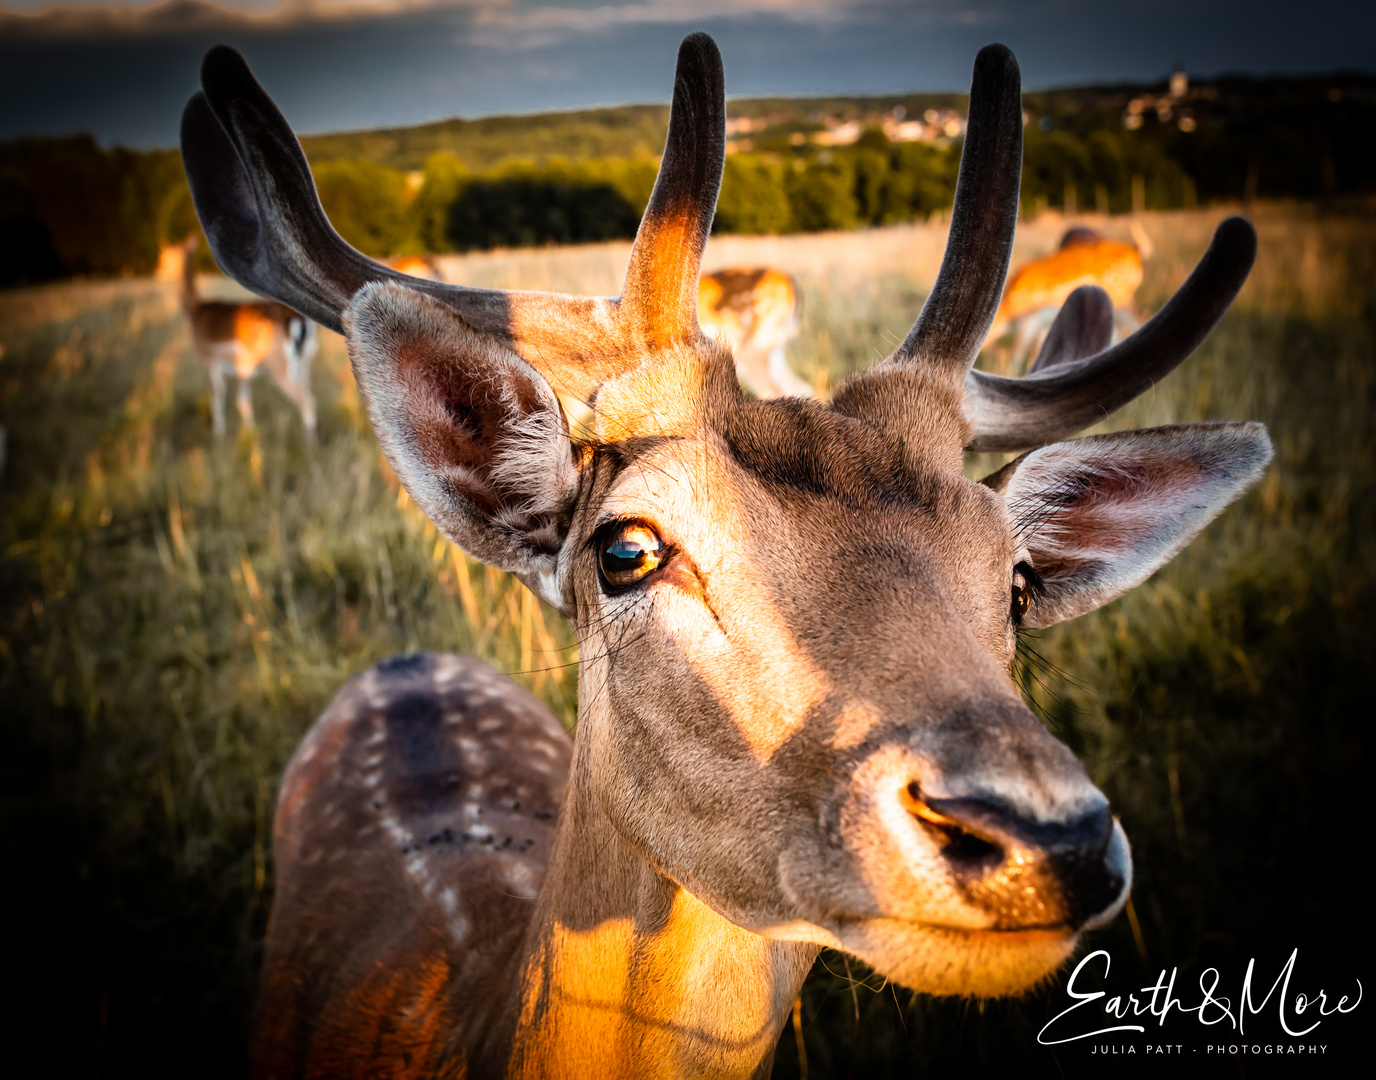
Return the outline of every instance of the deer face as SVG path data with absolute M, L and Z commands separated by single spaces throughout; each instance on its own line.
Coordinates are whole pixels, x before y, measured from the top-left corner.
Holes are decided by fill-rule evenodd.
M 700 415 L 598 465 L 571 554 L 571 598 L 585 658 L 582 724 L 606 813 L 654 866 L 728 918 L 756 932 L 844 947 L 906 985 L 929 991 L 995 994 L 1021 989 L 1059 964 L 1087 919 L 1112 915 L 1125 897 L 1129 871 L 1126 846 L 1082 768 L 1024 707 L 1009 678 L 1016 631 L 1019 546 L 1000 493 L 963 479 L 957 466 L 964 425 L 960 412 L 931 408 L 924 420 L 947 437 L 935 446 L 908 445 L 863 419 L 807 403 L 743 402 L 727 365 L 704 366 Z M 617 546 L 654 553 L 629 573 L 618 568 Z M 612 411 L 645 415 L 629 392 L 606 403 Z
M 888 361 L 840 387 L 832 403 L 744 400 L 728 353 L 696 329 L 697 271 L 721 169 L 721 64 L 708 38 L 684 42 L 666 153 L 619 302 L 484 292 L 400 280 L 333 239 L 299 165 L 285 152 L 260 169 L 265 147 L 292 148 L 289 130 L 248 74 L 222 53 L 207 58 L 206 97 L 188 106 L 183 148 L 205 228 L 230 271 L 343 325 L 356 375 L 382 446 L 413 498 L 448 535 L 475 556 L 513 573 L 571 617 L 581 639 L 579 762 L 606 817 L 656 870 L 738 925 L 767 936 L 844 947 L 907 986 L 938 993 L 1017 993 L 1066 958 L 1079 931 L 1115 914 L 1132 876 L 1126 839 L 1079 763 L 1025 708 L 1009 676 L 1019 626 L 1045 626 L 1101 605 L 1146 578 L 1257 477 L 1270 452 L 1260 426 L 1218 423 L 1057 442 L 1159 378 L 1203 339 L 1245 277 L 1255 243 L 1246 223 L 1228 223 L 1182 292 L 1132 339 L 1106 350 L 1111 312 L 1094 289 L 1071 297 L 1029 378 L 995 379 L 969 369 L 999 302 L 1017 208 L 1021 121 L 1016 65 L 998 46 L 979 54 L 949 250 L 937 283 L 910 336 Z M 1034 449 L 979 485 L 961 476 L 962 448 Z M 589 400 L 595 429 L 572 439 L 555 390 Z

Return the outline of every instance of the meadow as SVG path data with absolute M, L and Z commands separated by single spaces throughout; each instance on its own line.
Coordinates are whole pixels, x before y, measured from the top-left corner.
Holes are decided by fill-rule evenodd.
M 438 535 L 394 481 L 361 409 L 340 338 L 326 332 L 314 371 L 320 437 L 307 444 L 295 412 L 265 383 L 253 388 L 260 425 L 217 444 L 210 433 L 208 388 L 169 286 L 131 279 L 0 292 L 0 420 L 9 436 L 0 488 L 0 831 L 7 886 L 6 970 L 20 1000 L 10 1028 L 57 1075 L 243 1075 L 260 948 L 272 897 L 271 820 L 279 776 L 302 734 L 347 676 L 392 653 L 421 649 L 468 652 L 515 676 L 574 726 L 577 651 L 569 625 L 507 576 L 476 564 Z M 1259 204 L 1248 209 L 1261 235 L 1260 261 L 1236 305 L 1193 359 L 1105 426 L 1111 429 L 1215 418 L 1263 419 L 1278 451 L 1266 479 L 1146 585 L 1099 612 L 1028 639 L 1018 668 L 1027 696 L 1111 798 L 1134 845 L 1137 875 L 1131 912 L 1088 938 L 1146 983 L 1174 964 L 1191 983 L 1210 964 L 1239 973 L 1251 956 L 1275 967 L 1297 946 L 1318 967 L 1349 979 L 1370 945 L 1352 875 L 1361 863 L 1367 686 L 1376 606 L 1376 216 L 1368 205 L 1322 212 L 1310 206 Z M 938 1001 L 895 988 L 838 954 L 824 954 L 777 1049 L 775 1076 L 922 1075 L 955 1067 L 1066 1076 L 1091 1068 L 1082 1051 L 1035 1044 L 1063 980 L 1011 1002 Z M 796 370 L 821 390 L 884 356 L 904 335 L 937 271 L 945 229 L 938 221 L 849 233 L 712 239 L 705 267 L 769 263 L 793 272 L 803 292 L 802 331 L 790 353 Z M 467 284 L 616 293 L 629 244 L 446 256 L 444 275 Z M 1225 209 L 1146 214 L 1154 251 L 1138 301 L 1151 311 L 1186 277 Z M 1051 213 L 1020 226 L 1014 263 L 1051 251 L 1066 223 Z M 970 456 L 969 475 L 983 476 L 1004 458 Z M 1126 238 L 1124 220 L 1098 222 Z

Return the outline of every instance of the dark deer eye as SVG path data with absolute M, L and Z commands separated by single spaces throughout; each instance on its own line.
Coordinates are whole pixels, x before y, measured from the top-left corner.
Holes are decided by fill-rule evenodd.
M 599 544 L 599 567 L 605 584 L 613 591 L 628 587 L 643 579 L 667 561 L 669 550 L 660 537 L 651 526 L 638 522 L 628 522 L 614 525 Z
M 1011 590 L 1011 601 L 1010 618 L 1015 625 L 1020 624 L 1030 609 L 1033 597 L 1033 593 L 1039 584 L 1034 571 L 1026 563 L 1019 563 L 1014 569 Z

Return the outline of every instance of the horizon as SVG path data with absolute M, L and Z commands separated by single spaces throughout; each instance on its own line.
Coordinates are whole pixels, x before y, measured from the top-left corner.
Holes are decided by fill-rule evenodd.
M 406 128 L 436 123 L 667 104 L 677 43 L 688 31 L 706 29 L 723 48 L 730 101 L 966 92 L 973 54 L 986 42 L 1000 39 L 1018 54 L 1028 91 L 1160 82 L 1177 63 L 1197 82 L 1233 76 L 1257 78 L 1376 74 L 1368 42 L 1376 37 L 1376 11 L 1347 0 L 1317 0 L 1297 24 L 1294 5 L 1283 0 L 1133 1 L 1107 10 L 1090 0 L 961 0 L 956 4 L 894 0 L 649 0 L 640 4 L 574 0 L 267 0 L 49 3 L 45 0 L 0 0 L 0 138 L 91 133 L 104 147 L 173 148 L 182 105 L 198 87 L 199 59 L 209 45 L 223 41 L 238 47 L 298 131 L 308 136 Z

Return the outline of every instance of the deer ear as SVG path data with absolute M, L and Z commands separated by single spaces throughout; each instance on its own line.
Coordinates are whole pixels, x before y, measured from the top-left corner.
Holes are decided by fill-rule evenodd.
M 1045 590 L 1034 598 L 1023 625 L 1045 627 L 1099 607 L 1147 579 L 1258 479 L 1273 454 L 1264 425 L 1253 423 L 1208 423 L 1132 431 L 1051 444 L 1022 456 L 984 482 L 1002 492 L 1020 549 L 1041 580 Z
M 519 575 L 547 601 L 565 607 L 557 581 L 558 555 L 565 539 L 580 478 L 559 401 L 545 380 L 510 348 L 472 329 L 449 309 L 423 293 L 394 283 L 373 283 L 358 291 L 343 319 L 352 367 L 383 450 L 410 496 L 450 539 L 481 561 Z

